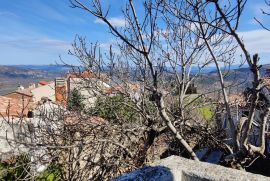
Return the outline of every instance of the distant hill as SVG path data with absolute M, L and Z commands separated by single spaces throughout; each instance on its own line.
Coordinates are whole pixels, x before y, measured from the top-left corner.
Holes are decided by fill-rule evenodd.
M 19 68 L 22 69 L 34 70 L 39 71 L 56 72 L 64 72 L 64 73 L 68 71 L 69 69 L 70 71 L 70 67 L 65 65 L 14 65 L 13 67 Z
M 53 65 L 40 65 L 42 66 L 34 65 L 14 65 L 10 66 L 4 65 L 0 65 L 0 77 L 5 78 L 3 77 L 10 78 L 26 78 L 24 79 L 31 78 L 52 78 L 52 77 L 64 75 L 69 69 L 69 68 L 65 66 Z
M 16 89 L 19 84 L 20 84 L 26 87 L 31 83 L 35 83 L 41 80 L 53 80 L 57 77 L 65 76 L 65 75 L 71 68 L 67 66 L 63 65 L 0 65 L 0 95 Z M 252 75 L 251 77 L 249 66 L 245 65 L 240 68 L 239 69 L 239 65 L 233 65 L 228 73 L 225 77 L 225 81 L 229 83 L 234 81 L 241 82 L 246 81 L 241 87 L 245 87 L 250 84 L 252 80 Z M 203 70 L 200 78 L 197 83 L 203 89 L 207 88 L 210 89 L 214 86 L 218 84 L 218 76 L 215 67 L 211 65 L 207 67 Z M 270 64 L 266 64 L 262 66 L 261 71 L 262 76 L 264 76 L 266 69 L 270 69 Z M 192 73 L 197 73 L 198 69 L 192 67 Z M 170 71 L 169 69 L 166 71 Z
M 41 80 L 46 80 L 48 81 L 53 80 L 57 77 L 65 76 L 69 69 L 69 67 L 62 65 L 0 65 L 0 95 L 7 93 L 16 89 L 18 85 L 22 85 L 26 87 L 30 84 L 32 83 L 36 83 Z
M 239 74 L 244 73 L 250 73 L 250 67 L 249 69 L 248 65 L 244 65 L 240 67 L 234 66 L 230 67 L 230 72 L 238 72 Z M 266 69 L 270 69 L 270 64 L 266 64 L 262 65 L 262 66 L 260 71 L 263 76 L 265 75 Z M 215 70 L 213 70 L 209 73 L 214 73 L 218 72 Z
M 237 69 L 232 69 L 227 72 L 224 79 L 227 81 L 232 81 L 236 79 L 239 81 L 245 81 L 243 80 L 252 81 L 252 74 L 249 67 L 247 66 L 245 66 Z M 270 64 L 263 64 L 260 70 L 261 76 L 265 76 L 266 70 L 269 69 L 270 69 Z M 208 76 L 217 76 L 217 72 L 216 70 L 208 73 Z
M 231 91 L 235 92 L 242 91 L 248 86 L 252 86 L 251 85 L 253 79 L 252 74 L 249 67 L 245 66 L 240 68 L 236 69 L 231 68 L 226 74 L 224 77 L 224 79 L 227 85 L 232 85 L 230 84 L 238 85 L 236 86 L 231 88 Z M 219 78 L 216 70 L 214 70 L 208 73 L 203 73 L 199 79 L 198 78 L 197 84 L 200 88 L 201 89 L 205 90 L 206 89 L 212 90 L 214 88 L 219 88 Z M 266 69 L 270 69 L 270 64 L 264 64 L 266 65 L 262 65 L 261 70 L 260 69 L 261 76 L 265 76 L 266 70 Z

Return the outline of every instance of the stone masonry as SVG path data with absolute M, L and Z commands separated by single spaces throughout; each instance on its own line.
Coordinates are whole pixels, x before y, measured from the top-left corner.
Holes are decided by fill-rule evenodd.
M 175 181 L 206 181 L 208 180 L 215 181 L 270 181 L 270 177 L 267 177 L 260 175 L 237 170 L 203 162 L 199 162 L 191 160 L 176 156 L 171 156 L 167 158 L 159 161 L 149 166 L 144 167 L 135 171 L 125 174 L 113 180 L 114 181 Z

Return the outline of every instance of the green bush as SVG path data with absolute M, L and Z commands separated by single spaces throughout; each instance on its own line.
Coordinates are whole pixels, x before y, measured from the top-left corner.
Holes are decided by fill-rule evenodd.
M 197 108 L 197 110 L 203 118 L 207 121 L 213 120 L 212 119 L 214 115 L 214 112 L 212 107 L 210 106 L 207 106 L 203 107 Z
M 28 155 L 27 154 L 23 154 L 25 155 L 21 155 L 16 157 L 14 157 L 15 162 L 11 161 L 13 163 L 1 163 L 0 166 L 0 179 L 1 181 L 20 180 L 30 180 L 31 176 L 30 174 L 29 174 L 31 170 L 30 165 L 30 159 Z
M 133 123 L 137 121 L 138 121 L 139 115 L 131 106 L 135 106 L 134 103 L 126 98 L 121 94 L 117 94 L 117 95 L 110 97 L 98 97 L 97 101 L 96 101 L 94 110 L 94 114 L 103 118 L 109 120 L 113 122 L 126 122 Z
M 40 173 L 38 177 L 36 177 L 35 181 L 60 181 L 61 179 L 62 167 L 59 165 L 51 164 L 46 170 Z
M 77 111 L 83 111 L 85 107 L 84 102 L 83 104 L 84 98 L 82 94 L 81 96 L 81 93 L 76 89 L 77 88 L 73 89 L 70 93 L 68 100 L 68 107 L 67 105 L 68 110 Z
M 0 163 L 0 181 L 4 181 L 23 180 L 28 181 L 32 180 L 41 181 L 61 181 L 60 176 L 62 172 L 62 167 L 58 165 L 53 164 L 49 166 L 46 170 L 40 173 L 37 177 L 33 178 L 33 175 L 31 174 L 30 157 L 26 154 L 15 157 L 12 162 L 13 163 L 4 162 L 6 163 Z

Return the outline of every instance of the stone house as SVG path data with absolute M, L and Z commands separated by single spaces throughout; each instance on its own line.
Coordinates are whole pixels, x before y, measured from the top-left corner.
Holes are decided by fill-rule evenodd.
M 14 91 L 3 95 L 5 97 L 6 97 L 19 100 L 25 100 L 27 102 L 33 102 L 33 96 L 32 91 L 31 93 L 32 88 L 25 88 L 21 86 L 19 86 L 17 90 Z
M 81 94 L 84 98 L 84 104 L 90 107 L 94 105 L 96 101 L 98 96 L 102 95 L 103 91 L 110 88 L 110 86 L 105 82 L 106 76 L 107 75 L 103 74 L 98 78 L 94 73 L 87 71 L 86 71 L 79 73 L 75 72 L 69 73 L 67 76 L 67 97 L 69 97 L 72 91 L 72 90 L 77 89 Z
M 27 99 L 17 98 L 13 98 L 2 96 L 0 96 L 0 117 L 4 117 L 8 116 L 15 117 L 27 117 L 30 110 L 31 111 L 33 107 L 33 102 Z
M 241 116 L 242 117 L 246 117 L 248 116 L 250 107 L 246 100 L 247 100 L 246 96 L 243 94 L 236 94 L 234 95 L 230 95 L 229 98 L 229 102 L 233 121 L 236 126 L 239 125 Z M 256 107 L 253 125 L 251 132 L 249 136 L 249 141 L 250 139 L 251 143 L 257 145 L 259 140 L 260 127 L 261 123 L 261 116 L 263 112 L 263 110 L 260 106 L 260 105 Z M 230 143 L 231 137 L 231 135 L 229 123 L 227 119 L 227 116 L 224 103 L 221 102 L 218 109 L 219 111 L 216 116 L 217 118 L 217 123 L 220 129 L 225 131 L 226 134 L 228 139 L 228 143 Z M 263 101 L 264 106 L 270 106 L 270 78 L 267 77 L 263 79 L 263 86 L 261 90 L 259 100 Z M 268 154 L 270 154 L 270 116 L 266 124 L 266 133 L 267 147 L 266 149 Z
M 46 97 L 53 101 L 55 101 L 55 83 L 53 82 L 46 82 L 46 85 L 45 82 L 41 81 L 39 83 L 39 86 L 31 90 L 31 92 L 33 96 L 33 101 L 36 102 L 40 101 L 43 97 Z

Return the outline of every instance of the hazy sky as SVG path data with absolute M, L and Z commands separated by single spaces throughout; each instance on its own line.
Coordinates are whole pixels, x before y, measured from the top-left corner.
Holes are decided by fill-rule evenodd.
M 71 44 L 76 34 L 86 36 L 89 42 L 94 42 L 99 41 L 104 49 L 114 40 L 109 33 L 108 28 L 94 17 L 86 13 L 79 9 L 70 8 L 69 0 L 0 0 L 0 64 L 49 64 L 59 62 L 59 55 L 61 55 L 66 62 L 71 62 L 75 59 L 67 55 L 67 51 L 71 48 Z M 264 6 L 263 0 L 248 0 L 244 15 L 242 17 L 239 31 L 244 39 L 248 49 L 253 53 L 260 53 L 262 58 L 262 63 L 270 63 L 270 32 L 263 30 L 252 18 L 256 17 L 266 24 L 270 25 L 270 17 L 263 16 L 260 11 L 261 8 L 270 9 Z M 121 4 L 126 0 L 103 0 L 112 4 L 109 16 L 111 21 L 114 25 L 119 27 L 123 26 L 124 21 L 121 15 Z M 138 0 L 137 3 L 142 1 Z

